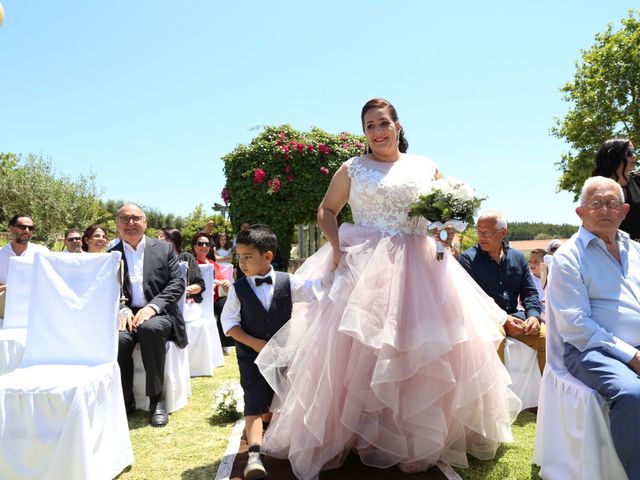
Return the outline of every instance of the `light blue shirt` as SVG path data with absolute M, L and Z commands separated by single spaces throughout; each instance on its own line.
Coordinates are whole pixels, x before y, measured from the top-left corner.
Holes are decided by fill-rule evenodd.
M 564 341 L 573 345 L 580 351 L 600 347 L 625 364 L 629 362 L 636 353 L 635 346 L 640 345 L 640 244 L 630 240 L 629 235 L 619 229 L 616 238 L 620 256 L 620 263 L 609 253 L 603 241 L 581 226 L 579 230 L 555 252 L 547 290 L 547 307 L 552 309 L 560 333 Z

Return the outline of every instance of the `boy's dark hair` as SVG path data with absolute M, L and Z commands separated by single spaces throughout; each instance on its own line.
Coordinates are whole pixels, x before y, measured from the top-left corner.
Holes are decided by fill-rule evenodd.
M 277 250 L 277 238 L 275 234 L 268 225 L 260 224 L 254 224 L 247 230 L 238 232 L 236 239 L 236 244 L 254 246 L 259 252 L 263 254 L 270 251 L 275 255 Z

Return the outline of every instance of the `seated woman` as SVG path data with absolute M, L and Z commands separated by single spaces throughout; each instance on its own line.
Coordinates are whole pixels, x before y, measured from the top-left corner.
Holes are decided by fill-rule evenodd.
M 187 261 L 187 279 L 186 296 L 187 302 L 197 303 L 201 303 L 203 299 L 202 294 L 205 290 L 205 283 L 198 264 L 192 254 L 182 249 L 182 236 L 180 231 L 175 228 L 163 228 L 158 234 L 158 239 L 164 241 L 171 243 L 179 261 Z
M 93 224 L 86 229 L 82 238 L 82 250 L 89 253 L 104 253 L 107 242 L 107 236 L 106 231 L 100 224 Z
M 220 267 L 216 262 L 208 258 L 211 248 L 211 242 L 210 238 L 206 232 L 202 231 L 193 235 L 191 243 L 196 261 L 200 264 L 205 264 L 209 263 L 213 265 L 214 271 L 214 315 L 217 320 L 217 325 L 221 343 L 224 353 L 227 354 L 230 347 L 235 345 L 234 341 L 231 337 L 227 337 L 222 330 L 220 322 L 220 315 L 226 301 L 226 296 L 219 296 L 219 286 L 228 289 L 231 284 L 229 280 L 225 279 L 221 272 Z

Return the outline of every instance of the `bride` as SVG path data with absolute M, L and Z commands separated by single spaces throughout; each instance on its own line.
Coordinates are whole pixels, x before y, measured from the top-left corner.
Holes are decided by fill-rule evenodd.
M 318 223 L 329 241 L 295 273 L 310 278 L 335 270 L 335 277 L 329 290 L 318 292 L 316 301 L 296 307 L 291 320 L 261 351 L 256 362 L 275 391 L 273 420 L 265 435 L 263 452 L 273 457 L 288 458 L 298 479 L 315 480 L 321 470 L 339 467 L 350 451 L 355 451 L 365 465 L 385 468 L 395 465 L 408 472 L 424 471 L 436 464 L 467 467 L 467 452 L 481 459 L 492 459 L 500 442 L 511 441 L 510 425 L 518 410 L 518 401 L 508 389 L 509 378 L 495 351 L 502 337 L 496 326 L 503 324 L 505 315 L 448 254 L 443 261 L 435 261 L 435 241 L 427 235 L 426 220 L 408 217 L 409 207 L 418 195 L 428 193 L 429 184 L 439 175 L 436 165 L 427 158 L 405 153 L 408 145 L 394 106 L 382 99 L 372 99 L 363 106 L 361 120 L 371 153 L 348 160 L 336 172 L 318 211 Z M 337 215 L 348 201 L 355 223 L 338 226 Z

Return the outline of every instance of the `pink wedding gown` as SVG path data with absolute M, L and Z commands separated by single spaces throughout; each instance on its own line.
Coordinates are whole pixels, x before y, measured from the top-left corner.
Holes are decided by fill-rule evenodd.
M 289 459 L 298 479 L 315 480 L 321 470 L 339 467 L 351 450 L 356 451 L 364 464 L 384 468 L 395 465 L 410 471 L 424 471 L 440 460 L 455 466 L 467 467 L 467 451 L 480 459 L 492 459 L 500 442 L 512 440 L 510 426 L 519 409 L 518 400 L 507 387 L 510 379 L 495 350 L 502 338 L 496 326 L 503 323 L 505 315 L 448 253 L 443 261 L 435 261 L 435 241 L 426 235 L 426 221 L 407 217 L 409 207 L 419 194 L 427 192 L 437 167 L 425 157 L 405 155 L 396 163 L 383 163 L 360 157 L 349 160 L 350 203 L 355 225 L 342 225 L 338 234 L 345 254 L 329 289 L 318 291 L 317 300 L 296 306 L 291 320 L 269 343 L 255 361 L 276 392 L 272 409 L 276 412 L 264 440 L 263 451 L 270 456 Z M 329 243 L 306 261 L 296 274 L 312 279 L 331 270 L 334 260 Z

